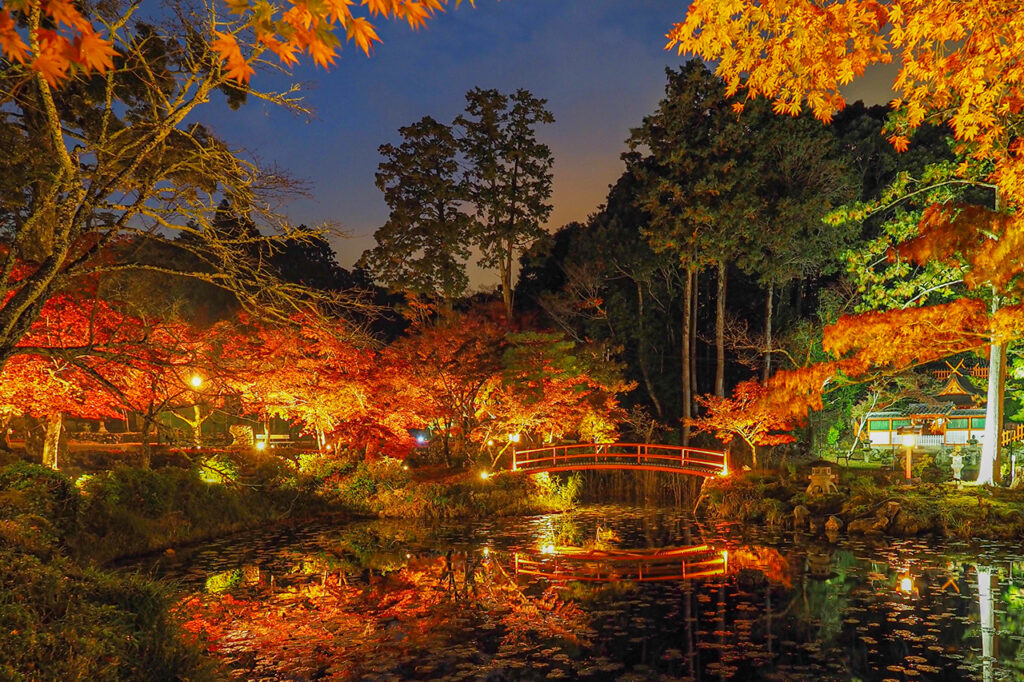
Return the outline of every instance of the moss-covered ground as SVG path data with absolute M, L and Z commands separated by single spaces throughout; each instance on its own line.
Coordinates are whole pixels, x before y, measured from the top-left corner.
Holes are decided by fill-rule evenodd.
M 843 522 L 839 532 L 867 532 L 901 536 L 932 534 L 957 538 L 1019 539 L 1024 533 L 1024 490 L 946 482 L 930 483 L 915 479 L 906 484 L 900 473 L 872 468 L 852 468 L 836 467 L 838 492 L 826 495 L 810 495 L 806 492 L 811 466 L 824 466 L 826 462 L 813 462 L 802 466 L 779 470 L 751 471 L 708 481 L 704 486 L 698 512 L 715 519 L 783 528 L 819 529 L 831 515 Z

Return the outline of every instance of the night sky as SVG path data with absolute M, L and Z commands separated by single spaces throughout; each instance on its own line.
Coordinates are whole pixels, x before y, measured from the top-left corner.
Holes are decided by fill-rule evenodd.
M 314 112 L 311 120 L 254 100 L 235 113 L 218 101 L 201 116 L 222 139 L 245 148 L 264 163 L 273 163 L 308 183 L 311 198 L 291 201 L 284 209 L 294 223 L 316 225 L 330 220 L 351 236 L 334 241 L 340 263 L 349 267 L 372 242 L 372 232 L 386 221 L 387 208 L 373 181 L 380 143 L 397 141 L 397 129 L 428 114 L 447 123 L 463 109 L 465 92 L 475 86 L 510 91 L 522 87 L 547 100 L 557 122 L 540 130 L 540 138 L 551 146 L 555 159 L 553 209 L 548 225 L 552 230 L 572 220 L 583 220 L 603 202 L 609 186 L 623 170 L 619 157 L 630 128 L 652 111 L 663 93 L 664 68 L 682 63 L 682 58 L 663 49 L 668 28 L 685 15 L 686 3 L 659 0 L 478 0 L 476 10 L 466 4 L 434 19 L 424 31 L 412 32 L 405 24 L 377 23 L 382 42 L 370 59 L 348 44 L 334 67 L 327 71 L 304 65 L 292 77 L 307 84 L 304 101 Z M 498 278 L 477 272 L 472 276 L 474 286 L 495 284 Z M 257 73 L 254 86 L 271 86 L 283 80 Z

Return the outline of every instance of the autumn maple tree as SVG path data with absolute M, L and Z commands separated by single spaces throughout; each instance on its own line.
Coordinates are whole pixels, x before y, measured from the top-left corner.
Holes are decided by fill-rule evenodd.
M 491 467 L 495 466 L 510 445 L 506 434 L 519 434 L 522 439 L 551 443 L 569 436 L 577 436 L 580 440 L 599 443 L 614 441 L 619 422 L 624 421 L 625 413 L 619 405 L 618 396 L 636 386 L 622 380 L 620 366 L 603 358 L 599 347 L 577 344 L 558 332 L 526 330 L 507 334 L 507 343 L 501 355 L 501 370 L 483 386 L 480 403 L 489 418 L 484 421 L 472 437 L 482 445 L 493 440 Z
M 353 309 L 354 296 L 283 281 L 270 255 L 288 251 L 290 244 L 323 242 L 324 228 L 298 229 L 275 209 L 279 198 L 295 189 L 295 182 L 276 171 L 264 169 L 194 120 L 200 107 L 221 95 L 234 107 L 253 99 L 302 112 L 297 85 L 286 82 L 282 91 L 263 90 L 251 84 L 255 71 L 285 68 L 303 57 L 323 66 L 333 62 L 345 39 L 367 54 L 378 39 L 371 21 L 401 19 L 415 28 L 456 0 L 368 0 L 362 3 L 216 2 L 198 7 L 172 2 L 157 6 L 123 1 L 89 6 L 64 0 L 2 0 L 0 6 L 0 221 L 4 236 L 0 250 L 0 365 L 8 359 L 52 298 L 84 286 L 87 280 L 143 272 L 199 281 L 222 290 L 250 314 L 284 321 L 296 314 L 310 314 L 326 305 L 334 312 Z M 231 232 L 221 225 L 225 204 L 253 228 Z
M 243 412 L 264 418 L 278 417 L 301 427 L 304 431 L 315 435 L 320 447 L 344 448 L 350 452 L 362 451 L 369 458 L 380 454 L 403 457 L 415 445 L 408 428 L 421 426 L 408 395 L 406 372 L 392 357 L 374 350 L 366 339 L 358 342 L 359 337 L 344 321 L 321 318 L 297 318 L 290 323 L 270 326 L 244 317 L 232 323 L 233 331 L 228 364 L 235 367 L 228 382 L 239 398 Z
M 416 327 L 407 335 L 397 341 L 382 354 L 385 363 L 406 368 L 401 380 L 408 384 L 406 396 L 413 403 L 422 423 L 430 427 L 441 446 L 446 463 L 450 465 L 465 457 L 470 435 L 477 427 L 483 416 L 480 403 L 483 387 L 494 376 L 500 372 L 500 354 L 505 345 L 505 328 L 497 311 L 492 308 L 461 314 L 456 313 Z
M 692 420 L 691 425 L 698 431 L 712 433 L 724 443 L 729 444 L 737 435 L 750 447 L 753 467 L 758 466 L 757 451 L 758 446 L 769 446 L 792 442 L 796 439 L 786 432 L 794 426 L 783 412 L 779 411 L 771 401 L 767 400 L 768 390 L 754 379 L 736 385 L 731 397 L 723 398 L 710 395 L 697 397 L 704 411 L 700 418 Z
M 95 290 L 86 290 L 70 294 L 61 294 L 49 300 L 28 332 L 20 340 L 12 356 L 0 371 L 0 411 L 9 417 L 26 416 L 40 420 L 45 433 L 42 443 L 42 462 L 54 468 L 58 466 L 57 453 L 65 416 L 95 419 L 122 417 L 125 409 L 144 414 L 145 432 L 152 425 L 156 410 L 167 406 L 173 398 L 182 394 L 188 377 L 201 363 L 203 345 L 184 325 L 170 320 L 148 320 L 126 313 L 114 302 L 98 297 Z

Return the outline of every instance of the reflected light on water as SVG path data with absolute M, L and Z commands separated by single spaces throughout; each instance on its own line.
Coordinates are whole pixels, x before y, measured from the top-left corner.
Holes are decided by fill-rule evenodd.
M 495 679 L 522 679 L 523 671 L 591 682 L 613 679 L 781 679 L 792 682 L 850 679 L 886 679 L 885 669 L 920 679 L 999 681 L 1024 678 L 1024 556 L 1016 545 L 997 543 L 960 544 L 931 540 L 871 542 L 843 537 L 838 543 L 744 528 L 741 534 L 693 526 L 687 511 L 600 506 L 565 514 L 470 523 L 431 524 L 388 520 L 302 527 L 286 537 L 275 531 L 219 542 L 152 559 L 199 597 L 186 602 L 192 625 L 205 627 L 238 679 L 309 679 L 319 660 L 303 652 L 323 646 L 340 672 L 354 679 L 449 679 L 470 667 Z M 393 633 L 402 648 L 358 639 L 367 623 Z M 283 646 L 280 631 L 303 633 L 307 647 Z M 273 618 L 274 628 L 254 627 L 253 616 Z M 382 597 L 402 607 L 379 608 Z M 416 547 L 415 562 L 400 559 Z

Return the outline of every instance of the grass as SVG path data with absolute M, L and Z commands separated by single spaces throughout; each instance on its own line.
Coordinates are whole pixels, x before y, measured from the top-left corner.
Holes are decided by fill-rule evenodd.
M 334 468 L 311 482 L 317 494 L 340 505 L 368 514 L 388 518 L 480 518 L 564 511 L 574 506 L 578 498 L 580 477 L 569 477 L 564 480 L 546 475 L 531 476 L 502 472 L 482 479 L 478 472 L 448 473 L 429 477 L 417 475 L 398 460 L 383 459 L 375 462 L 360 462 L 349 467 Z M 306 465 L 311 471 L 324 472 L 322 465 L 311 462 Z
M 0 680 L 147 680 L 212 679 L 214 671 L 195 646 L 187 644 L 177 623 L 169 614 L 171 598 L 162 586 L 141 577 L 112 573 L 75 560 L 69 553 L 70 544 L 78 537 L 83 506 L 81 495 L 69 479 L 40 466 L 19 463 L 0 470 L 0 582 Z

